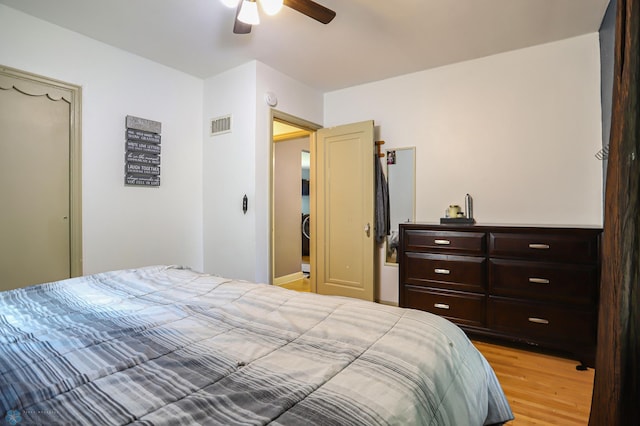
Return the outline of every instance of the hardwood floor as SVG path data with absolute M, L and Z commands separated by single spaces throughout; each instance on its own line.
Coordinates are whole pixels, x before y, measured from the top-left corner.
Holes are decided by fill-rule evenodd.
M 474 345 L 485 357 L 495 371 L 516 418 L 506 426 L 537 426 L 544 425 L 583 426 L 588 424 L 594 377 L 594 370 L 580 371 L 576 370 L 577 361 L 473 340 Z M 309 291 L 309 281 L 306 279 L 283 286 L 298 291 Z
M 304 279 L 297 280 L 289 283 L 283 284 L 282 283 L 281 287 L 293 290 L 304 292 L 310 292 L 310 282 L 308 278 L 302 278 Z
M 593 388 L 594 370 L 576 371 L 577 361 L 482 342 L 474 341 L 473 343 L 489 362 L 496 373 L 516 418 L 507 426 L 552 425 L 587 425 L 589 416 Z

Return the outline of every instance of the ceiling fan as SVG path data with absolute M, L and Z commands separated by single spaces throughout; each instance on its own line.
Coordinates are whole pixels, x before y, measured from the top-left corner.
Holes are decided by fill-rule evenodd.
M 331 22 L 337 13 L 311 0 L 222 0 L 224 4 L 230 7 L 236 7 L 236 16 L 233 31 L 236 34 L 247 34 L 251 32 L 252 25 L 259 25 L 259 19 L 257 2 L 259 2 L 262 9 L 267 15 L 273 15 L 277 13 L 283 5 L 291 8 L 303 14 L 324 24 Z

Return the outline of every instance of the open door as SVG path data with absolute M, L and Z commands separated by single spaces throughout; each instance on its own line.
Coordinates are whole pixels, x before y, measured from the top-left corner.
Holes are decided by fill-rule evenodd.
M 374 199 L 374 125 L 373 120 L 319 130 L 316 135 L 315 160 L 315 178 L 316 202 L 311 204 L 311 218 L 317 218 L 315 226 L 315 271 L 317 292 L 321 294 L 341 295 L 373 301 L 375 296 L 375 274 Z

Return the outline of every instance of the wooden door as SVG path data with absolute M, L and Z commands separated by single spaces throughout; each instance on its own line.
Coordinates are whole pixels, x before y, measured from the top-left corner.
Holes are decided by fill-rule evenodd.
M 72 269 L 71 188 L 72 132 L 72 110 L 70 101 L 58 90 L 34 81 L 27 81 L 0 73 L 0 229 L 0 291 L 72 277 Z
M 312 207 L 311 217 L 317 219 L 315 226 L 315 263 L 316 287 L 318 293 L 346 296 L 373 301 L 375 288 L 374 260 L 375 256 L 374 219 L 374 131 L 373 120 L 336 127 L 318 130 L 316 138 L 316 202 Z

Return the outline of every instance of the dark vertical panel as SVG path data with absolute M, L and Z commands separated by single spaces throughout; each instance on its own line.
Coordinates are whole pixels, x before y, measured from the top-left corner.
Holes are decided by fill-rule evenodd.
M 640 394 L 639 390 L 640 368 L 640 285 L 640 154 L 639 100 L 640 16 L 639 0 L 618 0 L 616 24 L 616 47 L 614 75 L 613 107 L 605 200 L 605 213 L 601 294 L 595 381 L 591 415 L 589 424 L 593 426 L 640 425 Z
M 598 158 L 603 158 L 603 171 L 605 178 L 605 186 L 606 182 L 607 157 L 605 153 L 607 152 L 610 138 L 613 85 L 613 77 L 615 53 L 615 26 L 617 6 L 617 0 L 611 0 L 607 9 L 599 30 L 600 55 L 601 73 L 601 94 L 602 116 L 602 138 L 603 156 Z

